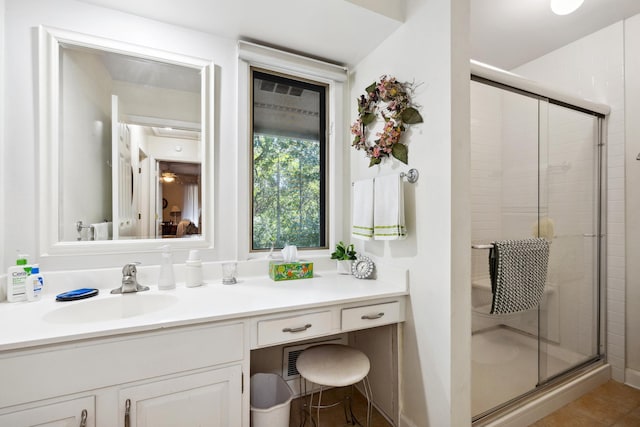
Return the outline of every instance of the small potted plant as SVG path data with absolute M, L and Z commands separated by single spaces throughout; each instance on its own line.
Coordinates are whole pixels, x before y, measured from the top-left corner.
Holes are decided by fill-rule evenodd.
M 351 274 L 352 263 L 356 258 L 356 252 L 353 244 L 346 245 L 344 242 L 340 241 L 336 246 L 336 250 L 331 255 L 331 259 L 337 259 L 337 270 L 339 274 Z

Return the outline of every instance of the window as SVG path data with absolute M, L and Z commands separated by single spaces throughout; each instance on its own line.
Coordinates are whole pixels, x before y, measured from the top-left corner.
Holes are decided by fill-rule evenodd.
M 251 68 L 252 91 L 251 154 L 252 186 L 252 239 L 251 251 L 282 247 L 286 244 L 296 245 L 300 248 L 326 248 L 326 161 L 327 143 L 326 126 L 327 85 L 320 84 Z

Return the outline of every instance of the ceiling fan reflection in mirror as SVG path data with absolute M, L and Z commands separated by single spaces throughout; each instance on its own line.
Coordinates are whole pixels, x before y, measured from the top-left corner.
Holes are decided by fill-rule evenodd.
M 161 174 L 161 178 L 164 182 L 169 183 L 174 182 L 176 178 L 176 174 L 171 172 L 164 172 Z

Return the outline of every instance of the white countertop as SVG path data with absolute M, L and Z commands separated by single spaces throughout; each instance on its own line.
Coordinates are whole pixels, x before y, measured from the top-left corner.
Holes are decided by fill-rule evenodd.
M 317 271 L 314 278 L 309 279 L 275 282 L 266 276 L 242 278 L 236 285 L 221 285 L 218 280 L 206 280 L 207 284 L 194 288 L 187 288 L 180 282 L 174 290 L 162 291 L 155 286 L 150 286 L 151 290 L 135 294 L 110 294 L 109 288 L 100 289 L 99 295 L 88 299 L 70 302 L 55 302 L 55 293 L 47 293 L 37 302 L 0 303 L 0 351 L 14 350 L 91 338 L 101 337 L 209 322 L 245 318 L 260 315 L 406 295 L 408 291 L 406 272 L 400 270 L 394 274 L 379 275 L 377 280 L 360 280 L 348 275 L 339 275 L 333 271 Z M 103 304 L 103 300 L 129 298 L 126 303 L 139 301 L 147 295 L 167 295 L 171 305 L 149 313 L 102 321 L 89 317 L 82 321 L 65 321 L 55 320 L 57 310 L 64 310 L 71 305 Z

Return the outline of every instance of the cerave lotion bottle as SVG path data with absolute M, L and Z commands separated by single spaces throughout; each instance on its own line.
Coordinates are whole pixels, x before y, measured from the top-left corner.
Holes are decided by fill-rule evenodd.
M 26 281 L 31 272 L 31 265 L 28 264 L 27 255 L 20 254 L 16 261 L 16 265 L 9 268 L 7 274 L 7 301 L 12 302 L 27 301 L 25 286 Z

